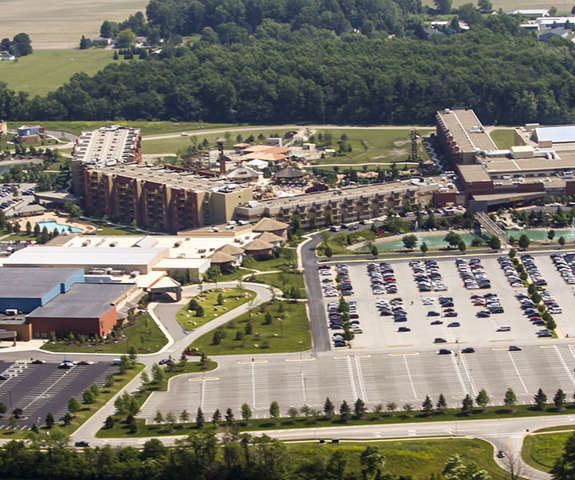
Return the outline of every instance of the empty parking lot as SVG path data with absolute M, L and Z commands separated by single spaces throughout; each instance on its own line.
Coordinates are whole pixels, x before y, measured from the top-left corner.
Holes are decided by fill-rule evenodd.
M 8 379 L 0 381 L 0 401 L 6 405 L 9 414 L 18 408 L 23 410 L 23 418 L 18 421 L 19 429 L 29 429 L 34 422 L 38 425 L 43 424 L 47 414 L 51 412 L 56 420 L 60 419 L 67 410 L 67 405 L 70 398 L 74 396 L 81 401 L 81 395 L 93 382 L 101 386 L 105 383 L 107 377 L 118 369 L 107 362 L 101 362 L 90 365 L 77 365 L 70 369 L 59 369 L 57 363 L 36 364 L 26 363 L 12 363 L 0 362 L 0 373 Z M 0 429 L 8 428 L 9 420 L 9 415 L 5 415 L 0 421 Z
M 271 356 L 253 361 L 227 359 L 217 370 L 201 375 L 183 375 L 172 380 L 169 392 L 154 392 L 139 415 L 151 421 L 157 411 L 178 413 L 185 409 L 192 413 L 199 407 L 210 414 L 217 408 L 224 412 L 229 406 L 237 415 L 243 402 L 249 404 L 258 417 L 267 416 L 270 403 L 277 399 L 284 415 L 288 408 L 306 405 L 321 409 L 327 395 L 337 405 L 344 400 L 351 402 L 360 397 L 370 406 L 382 403 L 394 402 L 400 407 L 407 403 L 418 409 L 427 394 L 435 400 L 442 392 L 450 405 L 459 405 L 466 394 L 476 395 L 484 387 L 494 403 L 501 404 L 507 388 L 512 387 L 521 403 L 530 403 L 538 388 L 542 388 L 550 398 L 558 388 L 571 393 L 575 388 L 575 344 L 528 346 L 521 351 L 511 352 L 504 346 L 483 347 L 470 354 L 438 355 L 435 351 L 384 353 L 326 353 L 318 357 L 282 358 Z

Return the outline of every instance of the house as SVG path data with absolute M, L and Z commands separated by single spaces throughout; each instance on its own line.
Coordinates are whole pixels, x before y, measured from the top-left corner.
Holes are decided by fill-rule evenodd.
M 258 239 L 271 244 L 274 248 L 278 248 L 279 247 L 283 244 L 284 240 L 282 237 L 278 236 L 273 233 L 269 232 L 263 232 L 258 238 Z
M 560 37 L 561 38 L 567 38 L 569 34 L 569 32 L 565 29 L 561 27 L 558 27 L 551 29 L 540 34 L 539 37 L 539 41 L 543 41 L 544 42 L 548 41 L 552 38 Z
M 280 221 L 268 217 L 264 217 L 257 222 L 253 227 L 252 230 L 257 233 L 261 233 L 270 232 L 281 238 L 285 240 L 287 237 L 287 230 L 289 225 Z
M 220 267 L 223 271 L 232 270 L 234 266 L 234 258 L 233 256 L 222 251 L 217 251 L 210 257 L 210 261 L 212 266 L 216 265 Z
M 242 248 L 236 246 L 231 244 L 226 244 L 215 251 L 224 253 L 233 257 L 233 266 L 240 266 L 242 262 L 244 256 L 244 252 Z M 211 260 L 213 264 L 213 255 Z
M 12 61 L 16 60 L 16 57 L 8 52 L 7 51 L 4 51 L 0 52 L 0 61 Z
M 287 183 L 302 182 L 306 177 L 306 173 L 298 168 L 291 166 L 287 166 L 287 167 L 279 171 L 275 175 L 275 179 L 277 183 Z
M 236 183 L 250 182 L 257 181 L 260 177 L 260 173 L 253 169 L 249 167 L 245 166 L 241 166 L 229 172 L 227 176 L 227 179 Z
M 517 15 L 529 18 L 545 17 L 549 16 L 549 9 L 518 9 L 507 13 L 510 15 Z
M 44 127 L 40 125 L 32 125 L 34 126 L 27 125 L 23 125 L 18 128 L 18 134 L 20 137 L 24 137 L 36 135 L 42 135 L 46 132 L 44 132 Z
M 269 243 L 259 239 L 255 239 L 244 246 L 245 252 L 250 255 L 257 259 L 266 259 L 271 257 L 273 253 L 273 245 Z

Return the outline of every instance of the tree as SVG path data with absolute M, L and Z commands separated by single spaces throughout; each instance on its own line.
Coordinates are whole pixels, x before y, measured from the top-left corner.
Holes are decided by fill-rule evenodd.
M 376 256 L 378 255 L 378 249 L 372 242 L 369 246 L 369 248 L 371 255 L 375 257 Z
M 202 409 L 199 407 L 198 407 L 196 415 L 196 427 L 201 430 L 204 427 L 205 421 L 204 415 Z
M 95 398 L 95 397 L 93 393 L 89 388 L 88 390 L 84 391 L 82 395 L 82 399 L 84 404 L 90 404 L 94 402 Z
M 478 0 L 478 4 L 479 10 L 483 13 L 490 13 L 493 9 L 492 5 L 491 0 Z
M 436 406 L 437 410 L 438 410 L 442 413 L 444 413 L 446 411 L 447 407 L 447 403 L 445 398 L 443 394 L 441 393 L 440 392 Z
M 430 416 L 432 412 L 433 408 L 433 404 L 428 394 L 422 404 L 422 409 L 425 415 L 426 416 Z
M 425 254 L 428 250 L 428 246 L 426 242 L 422 242 L 421 246 L 420 247 L 421 252 Z
M 77 412 L 81 409 L 81 405 L 78 400 L 74 397 L 71 397 L 68 403 L 68 411 L 72 413 L 76 413 Z
M 182 423 L 186 423 L 189 422 L 190 416 L 189 412 L 185 409 L 180 413 L 180 420 Z
M 136 35 L 131 29 L 127 28 L 119 32 L 116 39 L 119 48 L 126 49 L 131 47 L 135 44 L 136 40 Z
M 575 434 L 572 434 L 567 440 L 561 456 L 556 462 L 551 471 L 553 480 L 572 480 L 575 469 Z
M 114 36 L 117 32 L 117 30 L 113 24 L 115 22 L 111 22 L 107 20 L 105 20 L 102 24 L 100 28 L 100 36 L 104 38 L 110 38 Z
M 279 403 L 276 401 L 272 401 L 270 405 L 269 412 L 271 418 L 277 419 L 280 415 L 280 410 Z
M 417 243 L 417 239 L 416 235 L 410 234 L 412 235 L 407 235 L 401 238 L 405 248 L 410 250 L 414 248 L 415 247 Z
M 88 49 L 90 46 L 90 42 L 83 34 L 80 41 L 79 49 L 80 48 L 81 50 Z
M 529 238 L 526 234 L 522 234 L 519 239 L 518 246 L 522 249 L 524 250 L 528 248 L 530 243 L 530 239 Z
M 551 230 L 549 230 L 547 234 L 547 238 L 552 241 L 555 236 L 555 232 L 552 228 Z
M 294 422 L 298 415 L 298 409 L 294 407 L 290 407 L 287 412 L 290 419 Z
M 499 250 L 501 247 L 501 242 L 499 238 L 496 236 L 494 235 L 490 237 L 489 244 L 490 248 L 494 250 Z
M 394 402 L 388 402 L 386 405 L 386 409 L 391 412 L 394 412 L 397 408 L 397 404 Z
M 335 407 L 329 397 L 326 397 L 326 399 L 324 403 L 323 411 L 325 415 L 330 419 L 333 415 L 335 411 Z
M 212 423 L 215 425 L 219 425 L 221 422 L 221 417 L 222 419 L 221 413 L 219 409 L 216 409 L 212 416 Z
M 436 7 L 437 12 L 440 14 L 447 14 L 451 12 L 452 5 L 452 1 L 450 0 L 434 0 L 434 3 Z
M 370 446 L 365 448 L 360 457 L 360 463 L 364 468 L 364 473 L 363 478 L 367 479 L 371 477 L 372 479 L 376 478 L 380 478 L 381 472 L 384 466 L 385 462 L 384 457 L 381 453 L 378 448 L 373 446 Z
M 476 404 L 482 408 L 484 410 L 489 403 L 490 399 L 485 389 L 482 389 L 478 394 L 475 400 Z
M 331 258 L 333 255 L 333 251 L 332 247 L 328 244 L 326 244 L 324 248 L 324 253 L 326 257 Z
M 464 241 L 462 239 L 458 244 L 458 248 L 461 252 L 465 252 L 466 250 L 466 245 Z
M 2 402 L 0 402 L 0 416 L 2 416 L 6 413 L 7 409 L 6 405 Z
M 465 415 L 470 415 L 468 414 L 472 413 L 473 407 L 473 401 L 470 395 L 468 394 L 467 394 L 462 401 L 462 404 L 461 413 Z
M 558 242 L 561 247 L 563 247 L 565 244 L 566 243 L 565 238 L 566 237 L 562 236 L 560 238 L 559 236 Z
M 553 399 L 553 402 L 556 409 L 560 411 L 564 409 L 564 404 L 566 399 L 566 395 L 563 391 L 562 389 L 558 389 Z
M 220 292 L 217 297 L 217 304 L 219 305 L 223 305 L 224 301 L 224 297 L 222 293 Z
M 164 417 L 160 410 L 157 410 L 157 411 L 154 417 L 154 423 L 161 424 L 164 422 Z
M 196 309 L 196 316 L 199 317 L 203 317 L 205 313 L 202 305 L 198 305 L 198 307 Z
M 511 388 L 508 388 L 505 394 L 504 399 L 504 405 L 509 408 L 510 408 L 514 407 L 517 402 L 517 398 L 515 393 L 514 392 Z
M 534 401 L 537 410 L 543 410 L 545 409 L 545 405 L 547 401 L 547 397 L 545 393 L 543 392 L 541 388 L 540 387 L 534 397 Z
M 66 412 L 62 418 L 64 425 L 64 426 L 68 426 L 71 424 L 72 418 L 73 418 L 69 412 Z
M 225 421 L 228 425 L 232 425 L 234 422 L 234 416 L 233 412 L 231 408 L 228 408 L 226 411 L 225 417 Z
M 247 423 L 250 419 L 252 415 L 252 412 L 250 407 L 247 403 L 243 403 L 241 407 L 241 415 L 243 420 Z
M 12 42 L 12 47 L 11 47 L 14 52 L 15 56 L 26 56 L 33 53 L 30 37 L 25 33 L 20 33 L 15 35 Z
M 360 398 L 358 398 L 355 403 L 354 406 L 354 412 L 355 416 L 357 419 L 361 419 L 365 414 L 367 409 L 366 410 L 365 402 Z
M 50 412 L 46 415 L 45 420 L 45 424 L 48 429 L 52 429 L 55 423 L 54 417 L 52 413 Z
M 341 405 L 339 411 L 340 415 L 340 419 L 342 423 L 347 423 L 349 420 L 351 416 L 351 410 L 347 402 L 344 400 Z
M 105 421 L 104 426 L 104 428 L 109 430 L 113 428 L 114 426 L 114 417 L 112 416 L 108 416 Z
M 444 240 L 449 246 L 449 248 L 453 248 L 459 245 L 461 241 L 461 236 L 458 234 L 454 232 L 450 231 L 445 235 Z

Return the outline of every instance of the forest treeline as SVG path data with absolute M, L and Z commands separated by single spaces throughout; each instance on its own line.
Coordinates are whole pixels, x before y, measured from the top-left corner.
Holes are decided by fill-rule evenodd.
M 294 449 L 267 437 L 254 437 L 244 434 L 239 436 L 229 433 L 220 444 L 213 429 L 208 428 L 177 441 L 176 447 L 168 448 L 158 439 L 147 440 L 142 448 L 105 446 L 96 448 L 73 449 L 67 448 L 68 437 L 57 428 L 52 428 L 49 436 L 44 433 L 31 434 L 29 441 L 10 441 L 0 447 L 0 477 L 20 479 L 99 480 L 321 480 L 411 480 L 412 476 L 399 476 L 388 473 L 385 463 L 385 458 L 377 446 Z M 489 480 L 489 474 L 473 462 L 466 462 L 458 455 L 453 455 L 433 478 L 440 480 Z
M 204 38 L 188 46 L 163 47 L 161 56 L 138 61 L 111 64 L 95 75 L 77 74 L 65 85 L 44 97 L 31 98 L 25 94 L 13 92 L 0 83 L 0 118 L 11 120 L 103 120 L 126 119 L 267 123 L 299 122 L 377 124 L 428 124 L 433 122 L 435 111 L 448 106 L 468 106 L 475 109 L 484 123 L 517 124 L 536 121 L 547 123 L 575 122 L 575 64 L 572 44 L 560 38 L 544 44 L 518 27 L 517 21 L 506 15 L 491 15 L 466 33 L 450 36 L 434 41 L 424 41 L 414 38 L 370 38 L 361 34 L 336 35 L 330 31 L 310 28 L 307 35 L 297 35 L 284 40 L 269 37 L 228 45 Z

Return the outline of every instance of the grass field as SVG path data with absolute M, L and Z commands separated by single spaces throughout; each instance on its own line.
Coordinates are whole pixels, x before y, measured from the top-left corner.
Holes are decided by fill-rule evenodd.
M 566 0 L 492 0 L 494 10 L 498 10 L 500 7 L 505 12 L 517 9 L 527 9 L 550 8 L 553 6 L 557 7 L 559 13 L 570 13 L 573 6 L 573 2 Z M 462 5 L 470 2 L 467 0 L 453 0 L 453 7 L 456 8 Z M 424 0 L 422 4 L 432 6 L 434 5 L 433 0 Z
M 119 340 L 118 343 L 92 344 L 87 342 L 82 344 L 75 342 L 65 342 L 47 343 L 41 349 L 53 352 L 105 353 L 128 353 L 129 349 L 134 348 L 138 354 L 150 353 L 157 352 L 167 343 L 167 339 L 154 320 L 147 313 L 137 317 L 132 326 L 126 326 L 123 331 L 125 338 Z
M 82 72 L 92 75 L 103 68 L 109 63 L 113 61 L 113 52 L 109 50 L 96 49 L 88 50 L 60 50 L 38 51 L 26 57 L 22 57 L 16 62 L 0 62 L 0 79 L 7 84 L 12 90 L 28 92 L 32 95 L 44 95 L 56 89 L 71 78 L 75 73 Z
M 78 45 L 82 35 L 93 38 L 98 36 L 101 23 L 106 19 L 117 21 L 125 20 L 129 16 L 139 10 L 144 10 L 148 2 L 147 0 L 70 0 L 33 0 L 25 2 L 14 0 L 3 0 L 0 18 L 0 29 L 3 37 L 13 37 L 16 33 L 27 32 L 31 37 L 33 48 L 37 50 L 74 48 Z
M 260 282 L 279 289 L 289 296 L 293 287 L 299 292 L 295 298 L 305 298 L 305 289 L 303 273 L 295 272 L 278 272 L 272 273 L 255 275 L 250 281 Z
M 509 477 L 493 460 L 493 447 L 485 441 L 474 439 L 437 439 L 433 440 L 413 440 L 363 443 L 359 442 L 352 442 L 336 445 L 314 443 L 310 444 L 289 444 L 289 449 L 303 457 L 311 464 L 317 461 L 328 461 L 336 449 L 345 453 L 348 461 L 346 471 L 359 471 L 363 468 L 360 463 L 360 456 L 365 447 L 370 446 L 378 448 L 385 459 L 384 472 L 394 475 L 405 475 L 417 480 L 429 479 L 440 474 L 448 458 L 455 454 L 459 454 L 465 463 L 474 462 L 489 473 L 492 480 L 503 480 Z
M 495 129 L 489 134 L 499 149 L 508 149 L 513 146 L 518 145 L 516 135 L 514 130 L 510 129 Z
M 338 150 L 338 142 L 343 134 L 347 135 L 347 142 L 352 146 L 352 152 L 315 161 L 313 163 L 318 165 L 372 163 L 386 163 L 400 161 L 405 161 L 410 152 L 411 146 L 409 137 L 410 133 L 409 129 L 386 130 L 356 129 L 344 130 L 317 130 L 314 136 L 315 141 L 319 143 L 319 134 L 332 134 L 332 144 L 326 147 Z M 431 129 L 418 129 L 419 135 L 425 135 L 431 132 Z
M 273 301 L 264 304 L 259 307 L 232 320 L 216 331 L 222 332 L 224 336 L 218 344 L 213 343 L 215 332 L 207 333 L 194 342 L 190 347 L 211 355 L 294 352 L 308 350 L 311 346 L 310 328 L 304 303 L 294 303 Z M 272 321 L 270 325 L 265 323 L 266 313 L 270 313 Z
M 248 290 L 237 288 L 229 288 L 225 289 L 215 289 L 209 292 L 205 292 L 195 297 L 194 297 L 204 309 L 204 316 L 198 317 L 195 312 L 188 311 L 188 304 L 177 313 L 177 319 L 184 329 L 188 330 L 192 330 L 199 327 L 225 313 L 238 307 L 243 304 L 248 302 L 256 296 L 254 292 Z M 223 304 L 218 306 L 218 298 L 220 294 L 223 296 Z
M 216 134 L 210 134 L 195 136 L 198 144 L 203 142 L 204 138 L 208 140 L 210 146 L 214 146 L 218 138 L 222 138 L 226 139 L 225 144 L 226 148 L 231 148 L 236 142 L 239 134 L 244 140 L 251 135 L 256 139 L 260 134 L 267 138 L 275 134 L 282 136 L 290 129 L 283 128 L 258 130 L 255 126 L 253 130 L 249 130 L 237 132 L 230 131 L 227 137 L 224 132 Z M 180 136 L 182 137 L 148 140 L 144 141 L 142 145 L 144 154 L 158 154 L 177 153 L 184 150 L 192 144 L 192 137 L 188 136 Z M 206 125 L 206 128 L 225 128 L 229 125 Z M 180 128 L 176 131 L 185 131 L 187 128 Z M 239 124 L 228 127 L 242 127 Z
M 522 451 L 522 456 L 525 462 L 537 469 L 549 472 L 562 453 L 566 442 L 573 432 L 560 432 L 556 433 L 552 433 L 528 435 L 524 440 Z
M 297 254 L 295 248 L 282 248 L 277 258 L 273 258 L 266 260 L 257 260 L 252 257 L 246 257 L 245 267 L 248 268 L 264 272 L 269 271 L 279 270 L 288 272 L 293 271 L 297 262 Z

